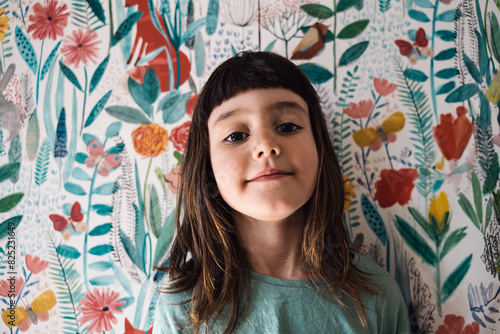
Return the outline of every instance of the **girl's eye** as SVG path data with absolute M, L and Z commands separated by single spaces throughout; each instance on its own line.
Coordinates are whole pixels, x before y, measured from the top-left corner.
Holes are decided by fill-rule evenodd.
M 275 129 L 279 131 L 279 132 L 290 133 L 294 132 L 303 128 L 299 126 L 289 122 L 288 122 L 280 125 Z
M 223 140 L 226 142 L 233 143 L 237 143 L 245 139 L 249 136 L 248 135 L 242 132 L 236 132 L 232 133 Z

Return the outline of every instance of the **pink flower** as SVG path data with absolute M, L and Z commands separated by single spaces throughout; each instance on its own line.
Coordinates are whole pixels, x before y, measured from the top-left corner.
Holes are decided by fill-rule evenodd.
M 364 100 L 366 101 L 361 101 L 358 103 L 352 103 L 346 108 L 344 110 L 345 113 L 352 118 L 363 118 L 368 116 L 373 106 L 373 101 L 371 100 Z
M 117 301 L 119 293 L 115 291 L 112 291 L 108 288 L 99 290 L 100 289 L 94 288 L 93 290 L 86 293 L 86 298 L 82 298 L 80 301 L 81 306 L 78 307 L 78 311 L 83 314 L 79 320 L 81 324 L 88 322 L 91 322 L 87 330 L 91 333 L 100 333 L 104 331 L 108 331 L 112 329 L 114 324 L 118 321 L 115 316 L 115 313 L 122 313 L 123 311 L 117 307 L 125 305 L 126 301 Z
M 385 96 L 389 95 L 397 89 L 397 85 L 390 83 L 385 79 L 381 78 L 374 78 L 373 82 L 374 84 L 375 89 L 380 95 Z
M 64 36 L 64 29 L 68 23 L 69 12 L 67 12 L 67 6 L 65 3 L 58 7 L 58 2 L 53 0 L 49 0 L 44 4 L 39 2 L 34 4 L 32 10 L 33 14 L 29 15 L 29 20 L 31 23 L 28 28 L 27 32 L 32 33 L 32 37 L 36 39 L 43 40 L 49 38 L 55 40 L 59 36 Z
M 44 269 L 48 267 L 48 262 L 40 259 L 38 256 L 34 255 L 27 254 L 25 257 L 26 267 L 27 265 L 28 270 L 32 272 L 33 274 L 37 274 L 44 270 Z
M 73 31 L 72 35 L 65 38 L 61 52 L 64 56 L 64 64 L 71 65 L 78 67 L 82 61 L 86 67 L 90 62 L 96 63 L 98 56 L 98 49 L 97 45 L 101 43 L 96 32 L 88 29 L 85 31 L 81 29 Z
M 17 297 L 19 294 L 24 283 L 24 279 L 21 277 L 15 279 L 14 286 L 13 285 L 14 290 L 11 289 L 11 281 L 9 280 L 4 280 L 0 281 L 0 296 L 7 297 L 12 294 Z

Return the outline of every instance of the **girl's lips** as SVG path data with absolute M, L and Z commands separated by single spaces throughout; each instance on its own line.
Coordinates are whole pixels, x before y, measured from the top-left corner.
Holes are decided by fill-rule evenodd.
M 274 169 L 267 169 L 260 172 L 248 181 L 250 182 L 255 181 L 268 181 L 275 180 L 281 178 L 285 176 L 291 175 L 291 173 L 282 170 Z
M 270 181 L 279 179 L 286 176 L 291 175 L 289 174 L 282 174 L 278 173 L 276 174 L 264 175 L 252 180 L 251 181 L 251 182 L 255 182 Z

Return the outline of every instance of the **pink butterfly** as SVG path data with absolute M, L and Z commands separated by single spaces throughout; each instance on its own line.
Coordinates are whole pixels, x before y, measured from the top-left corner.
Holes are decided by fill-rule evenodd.
M 117 168 L 120 164 L 122 160 L 121 154 L 111 154 L 105 153 L 102 145 L 95 139 L 90 141 L 88 148 L 90 156 L 85 159 L 85 165 L 89 168 L 93 168 L 99 165 L 98 170 L 99 174 L 105 177 L 109 175 L 111 169 Z

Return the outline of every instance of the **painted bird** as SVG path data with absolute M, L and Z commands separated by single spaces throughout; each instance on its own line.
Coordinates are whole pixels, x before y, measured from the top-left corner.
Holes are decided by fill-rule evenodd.
M 328 32 L 328 26 L 322 24 L 318 22 L 310 27 L 302 39 L 296 47 L 292 52 L 291 60 L 295 60 L 299 59 L 308 60 L 312 58 L 318 54 L 324 49 L 326 37 Z

